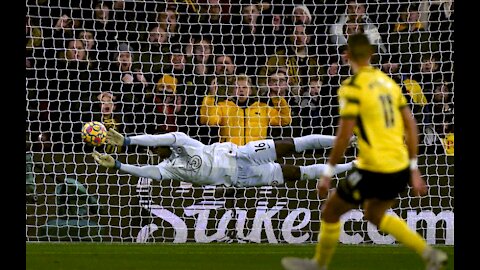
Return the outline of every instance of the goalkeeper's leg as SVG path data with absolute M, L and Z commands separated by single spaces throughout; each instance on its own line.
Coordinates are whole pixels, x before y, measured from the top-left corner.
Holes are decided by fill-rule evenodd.
M 318 149 L 323 148 L 332 147 L 334 143 L 335 137 L 336 136 L 312 134 L 314 135 L 311 135 L 289 139 L 275 140 L 275 147 L 278 158 L 284 156 L 302 152 L 306 150 Z
M 310 135 L 291 139 L 275 140 L 259 140 L 250 142 L 243 146 L 240 146 L 238 150 L 239 156 L 247 159 L 255 165 L 265 164 L 276 161 L 278 158 L 311 149 L 316 149 L 330 147 L 334 144 L 335 136 L 323 135 Z
M 282 185 L 287 181 L 310 180 L 315 180 L 320 177 L 326 165 L 320 164 L 305 166 L 281 165 L 275 162 L 271 162 L 266 164 L 254 165 L 252 166 L 248 160 L 244 165 L 243 161 L 239 167 L 239 171 L 237 185 L 242 187 L 249 186 L 271 186 Z M 338 164 L 335 169 L 335 173 L 341 173 L 351 169 L 353 165 L 353 162 L 343 164 Z
M 282 170 L 285 181 L 311 180 L 316 180 L 320 178 L 323 172 L 327 165 L 321 164 L 317 164 L 306 166 L 299 166 L 284 164 L 286 165 L 282 165 Z M 352 169 L 354 161 L 348 163 L 342 164 L 336 164 L 334 174 L 338 174 Z

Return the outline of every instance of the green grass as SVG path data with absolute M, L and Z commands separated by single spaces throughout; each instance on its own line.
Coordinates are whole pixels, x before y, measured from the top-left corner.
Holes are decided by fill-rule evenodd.
M 274 269 L 281 269 L 280 259 L 285 256 L 312 257 L 314 250 L 314 245 L 262 244 L 143 244 L 51 243 L 27 243 L 26 250 L 26 263 L 27 269 L 56 269 L 60 270 L 89 269 L 115 270 L 126 269 L 153 269 L 160 270 L 193 269 L 197 270 L 203 269 L 214 270 L 218 269 L 235 270 L 244 270 L 257 269 L 261 270 Z M 423 263 L 415 253 L 401 246 L 355 245 L 339 245 L 331 265 L 330 269 L 374 270 L 378 269 L 387 270 L 419 270 L 424 269 Z M 440 246 L 439 248 L 449 253 L 449 263 L 446 269 L 453 269 L 453 246 Z

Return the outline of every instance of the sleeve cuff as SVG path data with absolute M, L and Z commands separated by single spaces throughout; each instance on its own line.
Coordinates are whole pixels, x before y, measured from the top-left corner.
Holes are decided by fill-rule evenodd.
M 126 146 L 130 145 L 131 141 L 132 140 L 128 137 L 125 137 L 124 140 L 124 146 Z
M 115 159 L 115 163 L 114 168 L 118 170 L 119 169 L 120 169 L 122 163 L 120 161 L 116 160 Z

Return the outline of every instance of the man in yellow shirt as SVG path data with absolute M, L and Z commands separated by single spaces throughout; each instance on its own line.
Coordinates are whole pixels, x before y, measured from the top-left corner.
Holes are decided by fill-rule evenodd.
M 269 126 L 285 126 L 291 124 L 291 110 L 286 100 L 282 97 L 278 95 L 270 98 L 273 106 L 269 106 L 266 101 L 264 102 L 258 98 L 252 96 L 252 89 L 251 80 L 245 75 L 239 75 L 235 77 L 234 88 L 234 96 L 226 100 L 215 103 L 215 96 L 209 95 L 204 98 L 201 109 L 200 123 L 212 126 L 220 126 L 220 142 L 231 142 L 240 146 L 248 144 L 250 142 L 265 139 L 267 138 L 267 131 Z
M 353 132 L 357 135 L 359 152 L 355 168 L 345 181 L 340 182 L 337 190 L 327 200 L 321 214 L 322 220 L 314 259 L 286 258 L 282 259 L 282 264 L 287 270 L 306 269 L 326 269 L 333 255 L 340 235 L 341 227 L 340 216 L 361 204 L 366 219 L 375 225 L 382 231 L 395 237 L 398 242 L 403 244 L 417 253 L 424 259 L 428 270 L 439 270 L 446 264 L 447 256 L 444 252 L 433 248 L 416 232 L 409 228 L 406 222 L 398 217 L 385 212 L 394 205 L 399 193 L 405 190 L 410 182 L 415 194 L 420 195 L 426 194 L 427 188 L 417 166 L 418 136 L 416 123 L 399 86 L 386 74 L 370 65 L 370 60 L 373 50 L 368 38 L 363 34 L 351 35 L 348 41 L 348 57 L 354 75 L 343 82 L 339 90 L 340 122 L 334 146 L 330 153 L 327 169 L 316 186 L 320 196 L 325 198 L 328 193 L 335 166 L 342 158 Z

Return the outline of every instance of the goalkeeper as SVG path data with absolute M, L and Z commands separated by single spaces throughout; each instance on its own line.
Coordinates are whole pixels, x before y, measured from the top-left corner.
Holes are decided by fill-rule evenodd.
M 157 165 L 136 166 L 122 163 L 114 159 L 111 155 L 94 152 L 93 157 L 100 165 L 109 168 L 114 168 L 138 177 L 144 177 L 159 180 L 176 180 L 188 182 L 199 185 L 220 185 L 240 187 L 265 186 L 267 185 L 274 186 L 283 184 L 287 181 L 308 180 L 317 180 L 322 174 L 327 165 L 320 164 L 305 166 L 281 165 L 275 162 L 277 158 L 310 149 L 315 149 L 331 147 L 335 141 L 335 136 L 319 135 L 310 135 L 291 139 L 279 140 L 265 140 L 253 141 L 241 147 L 229 142 L 217 143 L 206 145 L 182 133 L 178 132 L 156 135 L 141 135 L 130 137 L 125 137 L 111 128 L 107 133 L 107 143 L 116 146 L 136 145 L 153 147 L 162 146 L 169 146 L 172 152 L 171 156 Z M 353 162 L 348 163 L 337 165 L 334 170 L 335 175 L 352 169 Z M 355 136 L 349 141 L 354 144 Z

